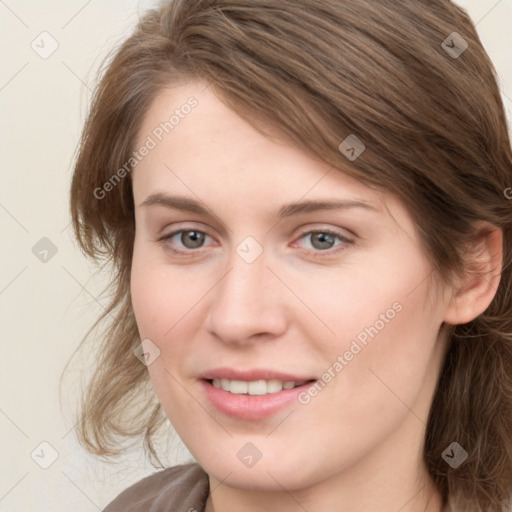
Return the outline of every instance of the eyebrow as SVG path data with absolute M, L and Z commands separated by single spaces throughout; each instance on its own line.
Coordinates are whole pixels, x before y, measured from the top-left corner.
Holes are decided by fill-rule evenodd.
M 287 204 L 283 205 L 275 214 L 276 218 L 283 219 L 295 215 L 317 211 L 343 209 L 360 208 L 376 212 L 380 211 L 377 207 L 370 203 L 360 200 L 310 200 Z M 139 206 L 146 208 L 154 206 L 160 206 L 187 211 L 207 216 L 211 214 L 210 210 L 195 200 L 180 196 L 171 196 L 160 193 L 156 193 L 147 197 Z

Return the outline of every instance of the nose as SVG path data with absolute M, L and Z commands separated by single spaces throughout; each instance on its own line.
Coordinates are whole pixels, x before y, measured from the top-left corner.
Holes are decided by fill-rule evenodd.
M 210 307 L 204 325 L 208 332 L 225 343 L 232 345 L 245 345 L 257 340 L 272 339 L 285 332 L 287 325 L 286 309 L 284 304 L 285 296 L 285 288 L 272 271 L 268 268 L 264 252 L 253 263 L 248 263 L 234 251 L 227 271 L 212 291 L 209 303 Z

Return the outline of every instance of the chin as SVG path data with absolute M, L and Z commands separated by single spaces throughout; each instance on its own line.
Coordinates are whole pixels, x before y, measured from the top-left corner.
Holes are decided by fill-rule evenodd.
M 235 440 L 236 449 L 227 448 L 221 453 L 217 452 L 208 454 L 194 455 L 197 461 L 206 472 L 212 477 L 226 485 L 246 490 L 273 491 L 282 491 L 283 487 L 291 491 L 302 489 L 312 484 L 314 480 L 321 481 L 323 477 L 312 465 L 303 463 L 312 455 L 305 453 L 300 455 L 295 451 L 291 451 L 281 454 L 275 453 L 272 457 L 262 454 L 261 458 L 255 462 L 246 455 L 251 452 L 251 447 L 242 448 L 249 442 Z M 242 460 L 247 457 L 245 464 Z M 261 451 L 265 452 L 263 445 Z M 288 443 L 282 444 L 289 447 Z

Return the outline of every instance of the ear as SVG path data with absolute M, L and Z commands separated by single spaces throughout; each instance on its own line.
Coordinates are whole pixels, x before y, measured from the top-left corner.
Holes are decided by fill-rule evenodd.
M 486 222 L 477 222 L 475 226 L 475 238 L 467 249 L 465 257 L 465 268 L 464 275 L 456 279 L 452 286 L 452 296 L 445 311 L 444 322 L 454 325 L 467 323 L 485 311 L 492 301 L 497 291 L 501 276 L 503 252 L 503 234 L 501 229 Z

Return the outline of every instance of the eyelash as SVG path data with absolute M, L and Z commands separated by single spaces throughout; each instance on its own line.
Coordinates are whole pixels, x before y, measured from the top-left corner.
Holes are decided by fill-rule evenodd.
M 312 250 L 306 249 L 305 252 L 308 257 L 331 257 L 339 254 L 347 249 L 346 245 L 351 245 L 355 244 L 354 240 L 348 238 L 338 232 L 327 229 L 325 230 L 311 230 L 303 232 L 298 237 L 298 241 L 308 235 L 316 234 L 320 233 L 329 235 L 339 239 L 342 243 L 338 245 L 339 249 L 317 250 Z M 201 249 L 191 249 L 186 251 L 169 247 L 165 242 L 176 235 L 184 232 L 193 231 L 209 236 L 202 231 L 191 228 L 187 228 L 174 231 L 171 233 L 162 237 L 158 240 L 171 254 L 186 257 L 192 257 L 196 256 L 198 252 L 201 252 Z

